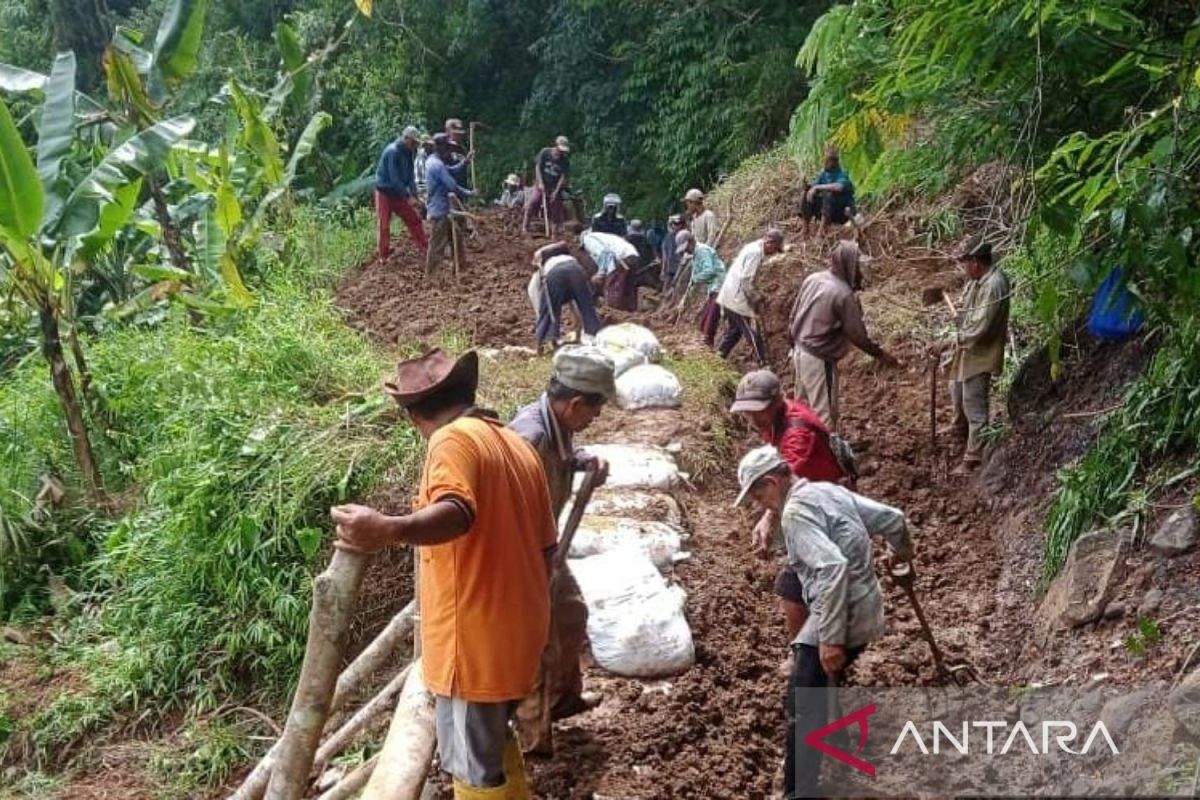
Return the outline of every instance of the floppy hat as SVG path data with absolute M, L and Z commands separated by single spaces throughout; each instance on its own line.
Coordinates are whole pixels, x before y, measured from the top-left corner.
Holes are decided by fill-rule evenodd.
M 420 357 L 399 362 L 394 376 L 384 382 L 384 391 L 401 406 L 407 408 L 444 389 L 461 386 L 469 386 L 474 391 L 478 384 L 478 357 L 476 351 L 468 351 L 456 360 L 438 347 Z

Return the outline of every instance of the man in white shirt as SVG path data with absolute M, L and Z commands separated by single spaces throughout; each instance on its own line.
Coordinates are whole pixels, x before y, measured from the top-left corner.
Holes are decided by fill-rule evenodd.
M 712 210 L 705 207 L 705 195 L 699 188 L 693 188 L 688 191 L 683 198 L 687 210 L 688 226 L 697 243 L 715 248 L 718 231 L 716 215 Z
M 725 333 L 717 352 L 723 358 L 728 358 L 731 352 L 743 337 L 749 341 L 759 366 L 766 366 L 766 343 L 756 327 L 761 311 L 763 298 L 754 286 L 758 270 L 765 258 L 783 251 L 783 234 L 778 228 L 769 228 L 763 238 L 749 243 L 742 248 L 731 265 L 717 297 L 726 325 Z
M 641 265 L 636 247 L 624 238 L 613 234 L 595 232 L 588 229 L 580 234 L 580 244 L 597 266 L 597 280 L 603 283 L 606 306 L 616 310 L 637 311 L 637 288 L 635 274 Z

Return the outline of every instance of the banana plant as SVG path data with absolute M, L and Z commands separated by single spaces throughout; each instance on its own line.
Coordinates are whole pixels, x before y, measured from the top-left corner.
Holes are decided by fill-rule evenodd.
M 82 176 L 75 179 L 63 166 L 77 142 L 74 53 L 60 53 L 44 86 L 45 99 L 37 114 L 36 161 L 27 148 L 5 102 L 0 100 L 0 280 L 38 317 L 42 349 L 66 421 L 76 463 L 90 499 L 99 506 L 106 498 L 75 379 L 65 360 L 62 331 L 74 332 L 73 264 L 86 253 L 94 253 L 127 224 L 131 212 L 130 186 L 160 167 L 175 144 L 190 133 L 195 123 L 189 116 L 165 120 L 129 136 L 98 156 Z M 83 381 L 87 372 L 77 338 L 72 336 L 72 351 Z

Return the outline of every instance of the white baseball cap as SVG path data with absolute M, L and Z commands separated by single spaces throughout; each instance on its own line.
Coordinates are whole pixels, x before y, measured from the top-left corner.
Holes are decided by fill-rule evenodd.
M 741 489 L 734 503 L 735 507 L 743 505 L 750 491 L 758 480 L 779 467 L 785 464 L 777 449 L 770 445 L 765 445 L 749 451 L 742 459 L 738 467 L 738 478 Z

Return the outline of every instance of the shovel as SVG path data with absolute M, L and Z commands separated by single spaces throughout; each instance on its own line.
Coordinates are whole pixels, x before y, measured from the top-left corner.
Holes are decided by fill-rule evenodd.
M 915 574 L 911 563 L 897 563 L 890 566 L 889 573 L 894 583 L 904 591 L 918 619 L 923 637 L 929 645 L 934 663 L 936 679 L 940 681 L 950 680 L 960 687 L 968 686 L 973 684 L 986 685 L 972 666 L 966 662 L 961 660 L 951 661 L 947 660 L 936 641 L 915 593 Z
M 594 490 L 600 485 L 599 474 L 599 464 L 594 460 L 587 467 L 579 489 L 576 493 L 569 516 L 563 528 L 557 548 L 552 563 L 552 578 L 561 570 L 566 559 L 574 537 Z

